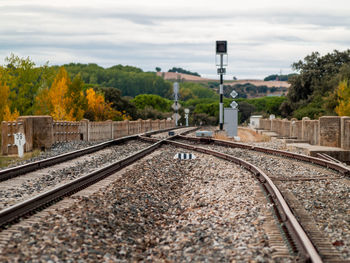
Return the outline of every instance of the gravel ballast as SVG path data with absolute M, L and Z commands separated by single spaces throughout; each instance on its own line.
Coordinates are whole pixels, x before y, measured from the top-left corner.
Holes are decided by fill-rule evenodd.
M 129 142 L 107 148 L 100 151 L 79 157 L 69 161 L 46 168 L 29 173 L 25 175 L 10 179 L 0 183 L 0 210 L 36 195 L 44 191 L 46 191 L 75 179 L 124 158 L 149 146 L 149 143 L 134 140 Z
M 314 219 L 317 225 L 318 229 L 322 231 L 328 239 L 341 254 L 344 260 L 350 260 L 350 180 L 335 171 L 311 164 L 290 159 L 242 149 L 238 148 L 231 148 L 209 144 L 195 144 L 201 147 L 223 152 L 245 160 L 259 167 L 269 175 L 274 180 L 276 184 L 295 196 Z M 274 149 L 279 149 L 283 144 L 278 141 L 272 142 L 264 143 L 264 147 L 268 147 Z M 186 144 L 190 141 L 182 141 Z M 294 181 L 287 181 L 292 179 Z
M 24 261 L 39 262 L 43 261 L 62 262 L 129 262 L 133 261 L 178 262 L 200 261 L 205 262 L 274 262 L 273 255 L 275 251 L 269 243 L 269 237 L 265 226 L 268 222 L 270 208 L 260 189 L 258 182 L 249 172 L 231 163 L 206 155 L 195 153 L 197 160 L 174 160 L 174 155 L 181 150 L 168 146 L 144 159 L 126 171 L 121 178 L 103 190 L 96 193 L 89 198 L 82 198 L 68 209 L 59 210 L 40 222 L 28 227 L 13 235 L 0 255 L 0 261 Z M 286 257 L 278 262 L 289 262 L 294 259 Z

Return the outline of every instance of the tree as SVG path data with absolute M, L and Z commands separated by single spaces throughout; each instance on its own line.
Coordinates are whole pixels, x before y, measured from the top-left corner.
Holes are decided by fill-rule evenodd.
M 68 109 L 68 108 L 72 102 L 70 97 L 67 97 L 68 87 L 71 83 L 67 73 L 65 69 L 61 67 L 59 72 L 56 77 L 48 93 L 48 99 L 51 104 L 50 115 L 56 120 L 65 120 L 70 121 L 75 120 L 72 113 Z
M 3 75 L 2 73 L 1 80 L 4 82 L 10 87 L 10 99 L 12 103 L 10 107 L 13 112 L 16 108 L 21 115 L 30 115 L 34 113 L 33 108 L 37 92 L 40 87 L 44 87 L 48 86 L 54 76 L 53 69 L 48 68 L 47 64 L 41 67 L 35 67 L 35 63 L 30 60 L 29 57 L 24 59 L 12 54 L 4 60 L 8 63 L 6 67 L 2 69 Z
M 104 94 L 105 101 L 108 103 L 111 103 L 112 108 L 118 111 L 123 113 L 124 119 L 135 119 L 139 118 L 136 106 L 130 101 L 130 99 L 121 96 L 121 92 L 119 89 L 108 87 L 101 87 L 103 88 L 99 88 L 96 90 Z
M 80 74 L 77 74 L 70 85 L 68 85 L 68 89 L 66 95 L 67 98 L 69 98 L 69 102 L 67 105 L 67 111 L 69 112 L 69 116 L 70 116 L 75 120 L 81 120 L 87 107 L 87 101 L 84 94 L 83 90 L 83 86 L 84 84 L 81 78 Z
M 156 72 L 161 72 L 161 68 L 159 67 L 154 68 L 156 69 Z
M 350 82 L 349 84 L 348 80 L 345 80 L 341 82 L 340 82 L 337 88 L 336 92 L 338 96 L 338 104 L 335 109 L 335 112 L 340 116 L 350 116 Z
M 18 111 L 15 109 L 13 113 L 11 113 L 10 108 L 10 99 L 9 101 L 10 90 L 8 86 L 4 83 L 1 83 L 0 81 L 0 122 L 3 121 L 14 121 L 19 115 Z
M 304 108 L 316 98 L 326 96 L 333 92 L 339 82 L 334 81 L 339 79 L 339 74 L 341 73 L 341 69 L 350 64 L 350 49 L 342 52 L 335 50 L 331 53 L 326 54 L 325 56 L 321 56 L 318 52 L 314 52 L 310 55 L 306 56 L 304 59 L 293 64 L 293 69 L 299 72 L 299 74 L 293 76 L 288 80 L 291 84 L 287 97 L 288 98 L 287 105 L 285 105 L 285 109 L 289 108 L 293 111 L 299 108 Z M 320 111 L 324 108 L 322 101 L 319 106 L 315 107 Z
M 193 72 L 186 70 L 182 68 L 178 68 L 174 67 L 171 69 L 167 71 L 170 72 L 174 72 L 186 74 L 192 75 L 200 77 L 200 76 L 197 72 Z
M 146 107 L 150 107 L 162 112 L 168 112 L 172 109 L 171 108 L 172 101 L 168 100 L 157 95 L 149 94 L 143 94 L 135 97 L 132 101 L 138 109 L 145 109 Z
M 87 106 L 88 104 L 87 110 L 84 116 L 90 120 L 92 121 L 96 121 L 115 120 L 122 118 L 122 113 L 115 110 L 111 107 L 111 103 L 106 103 L 104 98 L 102 94 L 96 93 L 93 88 L 89 88 L 86 92 Z

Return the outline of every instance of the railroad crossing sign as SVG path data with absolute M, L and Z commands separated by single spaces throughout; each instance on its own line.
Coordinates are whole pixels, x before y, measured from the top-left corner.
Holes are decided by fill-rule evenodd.
M 178 103 L 176 103 L 174 102 L 171 107 L 172 107 L 173 110 L 179 110 L 181 107 L 182 106 Z
M 235 101 L 231 101 L 233 102 L 229 105 L 234 109 L 236 109 L 238 105 Z
M 14 135 L 14 144 L 17 146 L 18 150 L 18 155 L 21 159 L 23 157 L 24 151 L 24 144 L 26 143 L 25 136 L 23 133 L 17 133 L 15 134 Z
M 230 94 L 232 98 L 234 98 L 239 94 L 234 90 L 232 90 L 232 92 Z

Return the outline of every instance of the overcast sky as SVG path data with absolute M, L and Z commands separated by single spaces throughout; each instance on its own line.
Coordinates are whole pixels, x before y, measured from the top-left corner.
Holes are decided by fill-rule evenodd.
M 72 62 L 93 63 L 106 67 L 118 64 L 137 66 L 146 71 L 153 71 L 157 66 L 166 71 L 174 66 L 197 72 L 203 76 L 216 77 L 215 56 L 214 49 L 216 40 L 228 40 L 228 54 L 227 80 L 235 76 L 240 79 L 253 78 L 262 78 L 268 75 L 279 73 L 281 69 L 283 74 L 292 73 L 291 64 L 315 51 L 325 54 L 336 49 L 343 51 L 350 48 L 350 2 L 346 0 L 295 0 L 291 1 L 253 0 L 236 1 L 232 0 L 209 1 L 175 0 L 69 0 L 52 1 L 30 0 L 0 0 L 0 64 L 5 64 L 4 59 L 12 53 L 22 57 L 30 57 L 38 66 L 48 61 L 51 66 Z

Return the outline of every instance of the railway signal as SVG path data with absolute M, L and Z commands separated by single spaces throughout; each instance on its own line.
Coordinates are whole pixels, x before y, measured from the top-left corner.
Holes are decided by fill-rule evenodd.
M 224 67 L 224 58 L 225 54 L 227 59 L 227 41 L 225 40 L 219 40 L 221 41 L 216 41 L 216 56 L 220 56 L 220 64 L 216 63 L 219 67 L 217 70 L 217 72 L 220 76 L 220 95 L 219 114 L 219 120 L 220 130 L 223 130 L 223 76 L 226 72 L 226 70 Z M 227 62 L 226 65 L 227 67 Z

